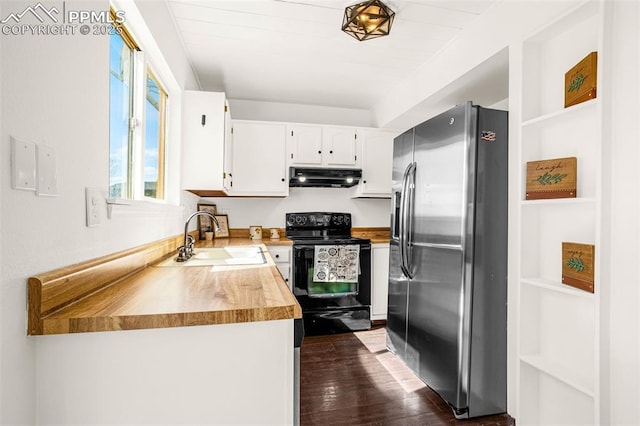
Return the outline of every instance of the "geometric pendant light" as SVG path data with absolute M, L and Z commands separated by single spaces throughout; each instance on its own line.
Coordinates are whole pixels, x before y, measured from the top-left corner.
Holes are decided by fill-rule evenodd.
M 360 41 L 376 38 L 389 35 L 394 18 L 395 12 L 393 11 L 380 0 L 370 0 L 346 7 L 342 25 L 342 30 L 353 37 Z

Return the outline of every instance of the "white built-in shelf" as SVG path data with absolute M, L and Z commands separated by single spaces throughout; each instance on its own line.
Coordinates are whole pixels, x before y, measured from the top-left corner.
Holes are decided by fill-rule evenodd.
M 521 123 L 522 129 L 535 128 L 543 126 L 551 125 L 565 121 L 571 120 L 575 116 L 593 111 L 594 113 L 599 103 L 598 97 L 589 101 L 587 101 L 565 108 L 561 109 L 526 120 Z
M 597 199 L 593 197 L 576 197 L 574 198 L 543 199 L 535 200 L 522 200 L 521 203 L 522 207 L 526 208 L 543 206 L 558 206 L 589 205 L 595 205 Z
M 524 285 L 547 291 L 556 292 L 572 296 L 573 297 L 579 297 L 593 300 L 594 294 L 586 291 L 580 290 L 562 283 L 563 282 L 537 277 L 523 277 L 520 282 Z
M 571 370 L 565 365 L 561 364 L 541 355 L 521 355 L 520 360 L 532 367 L 558 380 L 589 397 L 594 399 L 593 382 L 588 375 L 593 373 L 589 372 L 585 373 Z
M 519 180 L 521 199 L 512 201 L 512 207 L 517 210 L 517 232 L 510 236 L 513 246 L 518 248 L 517 268 L 511 277 L 517 284 L 517 361 L 517 406 L 516 419 L 519 424 L 598 424 L 600 416 L 600 286 L 604 287 L 597 266 L 595 273 L 595 294 L 562 284 L 562 241 L 572 241 L 596 245 L 596 254 L 601 244 L 599 221 L 602 150 L 602 97 L 607 95 L 601 89 L 604 70 L 602 66 L 604 0 L 584 1 L 522 41 L 521 119 L 519 125 Z M 577 157 L 577 198 L 526 200 L 526 162 L 565 157 Z M 598 51 L 598 98 L 564 108 L 565 74 L 591 51 Z
M 543 28 L 538 30 L 526 37 L 526 43 L 545 43 L 554 40 L 559 37 L 569 29 L 574 27 L 585 21 L 589 20 L 598 14 L 599 8 L 597 2 L 591 1 L 586 1 L 582 4 L 551 22 Z

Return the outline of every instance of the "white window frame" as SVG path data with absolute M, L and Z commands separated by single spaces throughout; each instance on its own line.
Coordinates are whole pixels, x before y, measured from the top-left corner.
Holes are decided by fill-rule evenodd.
M 142 202 L 146 203 L 180 205 L 179 181 L 180 153 L 180 137 L 179 130 L 181 89 L 176 80 L 144 20 L 134 2 L 122 1 L 111 1 L 111 7 L 115 10 L 121 10 L 125 12 L 126 21 L 122 23 L 140 50 L 134 52 L 134 102 L 132 114 L 135 124 L 132 143 L 133 148 L 132 192 L 129 199 L 107 199 L 108 205 L 130 205 Z M 167 95 L 165 128 L 163 177 L 164 181 L 164 193 L 162 198 L 145 197 L 144 192 L 144 161 L 145 103 L 146 77 L 149 71 Z

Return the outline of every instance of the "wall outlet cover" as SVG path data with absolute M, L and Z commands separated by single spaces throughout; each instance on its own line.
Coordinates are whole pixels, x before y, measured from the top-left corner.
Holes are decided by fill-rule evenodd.
M 92 227 L 96 226 L 100 224 L 102 219 L 102 207 L 105 201 L 99 189 L 95 188 L 85 188 L 86 204 L 86 227 Z
M 49 146 L 37 145 L 37 185 L 36 194 L 42 196 L 57 196 L 57 175 L 55 150 Z
M 12 188 L 21 190 L 36 191 L 36 143 L 21 141 L 11 137 L 11 162 Z

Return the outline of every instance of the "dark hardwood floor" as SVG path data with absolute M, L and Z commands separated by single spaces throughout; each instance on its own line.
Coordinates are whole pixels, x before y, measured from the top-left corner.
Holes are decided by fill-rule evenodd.
M 417 425 L 505 426 L 514 424 L 513 419 L 507 415 L 498 415 L 466 420 L 456 420 L 448 406 L 439 396 L 420 381 L 392 354 L 385 348 L 385 327 L 377 327 L 369 331 L 322 336 L 306 336 L 301 348 L 300 406 L 302 426 L 317 425 Z

